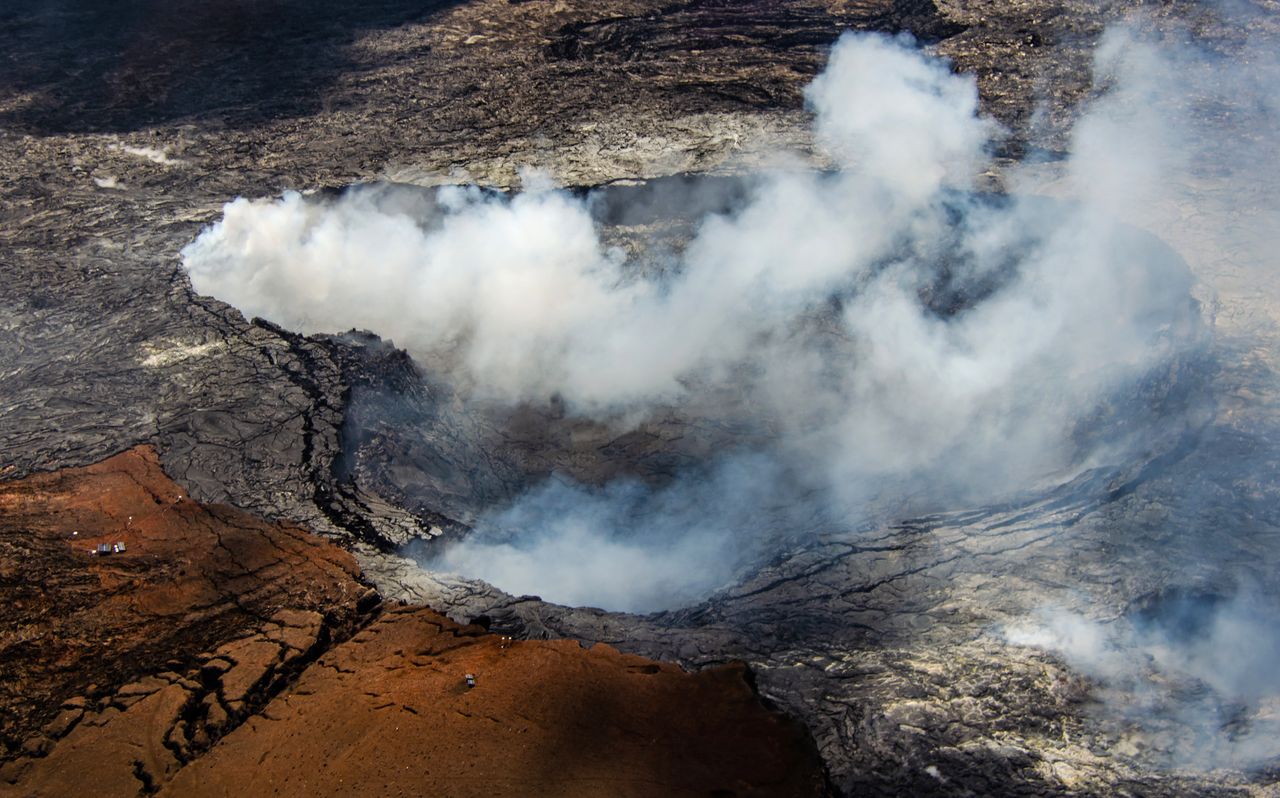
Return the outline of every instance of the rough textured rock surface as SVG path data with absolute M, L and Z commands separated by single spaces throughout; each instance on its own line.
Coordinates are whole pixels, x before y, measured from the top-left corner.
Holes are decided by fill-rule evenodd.
M 1170 521 L 1185 512 L 1188 526 L 1262 509 L 1234 504 L 1198 508 L 1175 487 L 1216 455 L 1183 454 L 1163 473 L 1146 475 L 1094 474 L 1030 504 L 921 518 L 852 536 L 819 536 L 742 583 L 696 607 L 642 618 L 545 604 L 534 597 L 513 597 L 463 581 L 424 576 L 411 563 L 375 578 L 401 585 L 400 595 L 455 609 L 457 616 L 486 615 L 497 630 L 519 635 L 607 641 L 620 648 L 697 667 L 739 657 L 755 668 L 762 694 L 808 722 L 840 788 L 848 794 L 1057 794 L 1249 794 L 1244 780 L 1228 773 L 1212 778 L 1151 767 L 1152 755 L 1187 761 L 1204 742 L 1174 719 L 1147 728 L 1098 719 L 1091 684 L 1048 655 L 1005 643 L 999 626 L 1045 605 L 1072 607 L 1081 603 L 1081 580 L 1121 617 L 1132 597 L 1153 597 L 1176 586 L 1203 552 Z M 1114 575 L 1112 563 L 1134 542 L 1116 538 L 1117 518 L 1138 514 L 1170 543 L 1141 569 Z M 1275 529 L 1222 541 L 1244 572 L 1268 578 L 1248 562 L 1263 562 L 1278 538 Z M 1194 588 L 1213 590 L 1225 563 L 1204 563 Z M 1249 478 L 1253 463 L 1241 463 L 1241 472 L 1221 477 L 1227 482 Z M 1237 442 L 1208 440 L 1201 446 L 1232 445 Z
M 292 524 L 271 524 L 228 506 L 199 504 L 161 471 L 155 450 L 140 446 L 101 463 L 0 484 L 0 557 L 5 631 L 0 656 L 0 695 L 4 708 L 1 731 L 9 756 L 21 748 L 42 749 L 46 742 L 26 736 L 48 723 L 65 733 L 68 719 L 59 714 L 59 705 L 78 696 L 101 698 L 142 674 L 192 668 L 198 654 L 275 622 L 288 623 L 310 640 L 286 642 L 301 657 L 321 639 L 350 632 L 362 597 L 373 592 L 356 580 L 359 572 L 352 556 Z M 96 546 L 122 544 L 126 551 L 96 556 Z
M 386 795 L 706 796 L 824 796 L 822 767 L 802 728 L 763 708 L 739 665 L 708 669 L 692 674 L 600 645 L 585 650 L 573 641 L 507 641 L 474 627 L 461 628 L 433 612 L 412 608 L 391 609 L 349 641 L 328 653 L 256 717 L 225 738 L 214 751 L 177 775 L 162 795 L 346 795 L 353 787 Z M 476 686 L 468 689 L 463 677 L 474 674 Z
M 1090 80 L 1090 50 L 1106 24 L 1139 9 L 1223 42 L 1244 34 L 1216 20 L 1213 6 L 1182 2 L 747 2 L 447 2 L 101 3 L 85 0 L 4 8 L 0 19 L 0 445 L 8 478 L 95 462 L 139 443 L 153 443 L 165 468 L 198 498 L 303 523 L 350 544 L 369 577 L 391 596 L 425 601 L 463 621 L 487 613 L 497 629 L 527 637 L 568 636 L 703 667 L 739 657 L 751 663 L 763 693 L 807 724 L 841 789 L 867 795 L 1262 794 L 1275 789 L 1276 772 L 1178 772 L 1141 755 L 1158 738 L 1178 752 L 1192 745 L 1170 720 L 1156 735 L 1096 713 L 1096 688 L 1048 655 L 1006 644 L 994 628 L 1048 601 L 1117 620 L 1174 586 L 1221 593 L 1240 575 L 1276 591 L 1277 363 L 1280 287 L 1224 243 L 1215 206 L 1249 207 L 1210 179 L 1197 182 L 1194 203 L 1125 211 L 1177 249 L 1203 284 L 1215 324 L 1211 409 L 1180 441 L 1145 460 L 1098 472 L 1025 503 L 891 522 L 854 537 L 815 537 L 742 584 L 684 611 L 646 618 L 553 606 L 470 581 L 427 574 L 389 549 L 465 518 L 468 509 L 577 454 L 545 454 L 555 425 L 531 417 L 532 438 L 481 427 L 439 397 L 407 406 L 436 408 L 425 431 L 387 435 L 384 404 L 432 387 L 394 347 L 360 336 L 303 339 L 192 293 L 175 255 L 229 198 L 382 179 L 431 184 L 468 180 L 510 187 L 527 164 L 574 184 L 752 168 L 784 148 L 824 166 L 808 135 L 799 94 L 843 26 L 913 32 L 978 79 L 983 107 L 1011 129 L 1003 155 L 1043 154 L 1047 185 Z M 102 581 L 145 585 L 152 565 L 134 556 L 89 562 L 57 534 L 5 536 L 4 613 L 5 742 L 43 753 L 48 743 L 17 733 L 46 723 L 58 757 L 101 748 L 94 725 L 72 726 L 81 711 L 123 717 L 120 736 L 151 748 L 135 770 L 101 775 L 149 789 L 197 744 L 198 729 L 170 747 L 131 729 L 197 715 L 221 731 L 226 699 L 218 650 L 230 644 L 287 673 L 293 648 L 267 638 L 312 634 L 312 616 L 278 616 L 275 598 L 247 611 L 230 601 L 221 622 L 186 629 L 166 615 L 166 630 L 210 636 L 164 652 L 139 633 L 146 605 L 76 615 L 99 600 Z M 85 650 L 30 647 L 23 636 L 42 611 L 40 623 L 70 624 Z M 634 471 L 662 476 L 665 442 L 622 441 Z M 134 688 L 114 657 L 132 644 L 154 677 Z M 153 513 L 197 512 L 192 502 L 154 505 Z M 49 529 L 34 515 L 21 529 Z M 391 473 L 393 460 L 419 469 Z

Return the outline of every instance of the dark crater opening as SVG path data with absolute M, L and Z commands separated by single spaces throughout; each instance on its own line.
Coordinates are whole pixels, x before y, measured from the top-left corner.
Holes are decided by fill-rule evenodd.
M 348 387 L 340 458 L 334 463 L 335 490 L 323 496 L 335 517 L 361 518 L 371 498 L 409 514 L 410 524 L 362 528 L 359 532 L 384 549 L 396 549 L 414 540 L 413 555 L 427 558 L 446 541 L 464 538 L 481 518 L 550 479 L 598 491 L 620 479 L 658 488 L 700 473 L 734 452 L 768 451 L 778 443 L 776 426 L 732 388 L 693 395 L 680 405 L 652 408 L 640 422 L 620 430 L 608 422 L 575 415 L 558 396 L 513 407 L 473 402 L 437 370 L 370 332 L 355 331 L 326 337 L 335 345 Z M 681 268 L 679 256 L 708 215 L 735 215 L 765 177 L 676 175 L 668 178 L 568 189 L 587 203 L 604 243 L 627 252 L 630 279 L 664 279 Z M 1132 465 L 1184 457 L 1208 368 L 1203 351 L 1193 346 L 1098 404 L 1078 422 L 1072 436 L 1082 458 L 1104 446 L 1126 447 L 1127 490 L 1158 471 Z M 960 245 L 966 218 L 1006 211 L 1014 200 L 1004 195 L 955 192 L 940 199 L 941 214 L 951 223 L 937 240 L 904 240 L 872 269 L 873 275 L 907 258 L 931 264 L 915 286 L 922 308 L 942 321 L 960 318 L 1019 280 L 1019 258 L 1045 244 L 1031 229 L 997 266 L 975 273 L 970 252 Z M 826 515 L 821 497 L 799 482 L 789 502 L 814 504 L 802 520 L 791 506 L 772 516 L 762 512 L 750 524 L 774 528 L 767 537 L 776 548 L 816 530 L 836 531 L 841 525 L 867 522 Z M 442 225 L 441 191 L 397 184 L 322 191 L 309 201 L 340 202 L 350 192 L 379 191 L 381 206 L 412 214 L 428 230 Z M 1174 275 L 1173 293 L 1189 286 L 1185 265 L 1173 251 L 1150 235 L 1134 230 L 1122 233 L 1125 249 Z M 833 293 L 800 323 L 801 329 L 819 335 L 862 287 L 855 283 Z M 1173 307 L 1161 334 L 1193 341 L 1202 335 L 1196 303 L 1185 293 L 1180 307 Z M 856 362 L 857 350 L 838 336 L 825 336 L 822 344 L 832 363 Z M 1069 206 L 1052 200 L 1030 200 L 1031 213 L 1050 218 L 1064 216 Z M 928 509 L 946 509 L 949 496 L 941 486 Z M 1111 475 L 1084 484 L 1117 484 Z M 1199 617 L 1188 608 L 1184 625 Z M 482 190 L 496 200 L 503 192 Z
M 1229 599 L 1222 594 L 1185 587 L 1176 587 L 1141 598 L 1132 604 L 1128 614 L 1135 626 L 1145 633 L 1155 633 L 1165 637 L 1174 643 L 1182 645 L 1204 639 L 1216 621 L 1220 612 L 1229 604 Z

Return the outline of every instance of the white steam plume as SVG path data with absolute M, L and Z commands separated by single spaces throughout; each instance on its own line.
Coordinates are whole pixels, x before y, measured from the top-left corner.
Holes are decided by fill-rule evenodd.
M 1280 615 L 1274 559 L 1265 555 L 1275 524 L 1248 516 L 1243 521 L 1207 511 L 1200 495 L 1235 477 L 1242 484 L 1264 483 L 1274 455 L 1275 344 L 1280 304 L 1280 271 L 1280 58 L 1273 42 L 1250 36 L 1271 13 L 1243 4 L 1206 4 L 1229 35 L 1204 43 L 1179 30 L 1163 30 L 1158 40 L 1131 28 L 1108 31 L 1095 52 L 1095 73 L 1110 89 L 1077 126 L 1069 178 L 1078 187 L 1096 187 L 1098 211 L 1141 222 L 1179 246 L 1216 293 L 1218 347 L 1229 353 L 1241 346 L 1264 355 L 1237 363 L 1224 358 L 1222 427 L 1242 429 L 1259 454 L 1243 459 L 1235 449 L 1201 461 L 1204 481 L 1178 485 L 1182 495 L 1172 511 L 1182 523 L 1202 512 L 1219 527 L 1174 529 L 1178 545 L 1195 553 L 1185 572 L 1159 574 L 1170 584 L 1211 585 L 1198 591 L 1172 590 L 1112 621 L 1101 622 L 1081 612 L 1049 608 L 1004 630 L 1007 641 L 1049 650 L 1098 681 L 1096 714 L 1144 740 L 1148 754 L 1178 768 L 1274 768 L 1280 757 Z M 1245 403 L 1232 396 L 1235 380 L 1244 380 L 1256 390 Z M 1133 535 L 1156 537 L 1148 546 L 1165 546 L 1161 535 L 1135 528 Z M 1236 495 L 1233 499 L 1253 508 L 1256 497 Z M 1243 555 L 1241 545 L 1259 547 Z
M 785 509 L 769 508 L 769 498 L 778 496 L 777 484 L 785 478 L 774 461 L 762 456 L 739 456 L 723 460 L 707 473 L 688 475 L 656 490 L 635 481 L 618 480 L 598 489 L 551 481 L 523 496 L 509 508 L 484 517 L 470 539 L 448 547 L 438 564 L 457 573 L 478 574 L 513 594 L 551 593 L 561 604 L 602 606 L 621 611 L 645 611 L 685 606 L 729 582 L 735 571 L 757 560 L 771 529 L 789 521 Z
M 662 285 L 627 279 L 619 253 L 606 251 L 597 238 L 587 205 L 554 190 L 527 192 L 509 201 L 461 189 L 444 191 L 442 216 L 430 224 L 384 207 L 376 192 L 353 192 L 335 204 L 313 204 L 294 192 L 277 201 L 237 200 L 226 207 L 224 218 L 183 252 L 195 288 L 222 298 L 246 312 L 310 332 L 365 326 L 428 358 L 456 357 L 456 369 L 478 392 L 510 401 L 542 401 L 557 392 L 581 412 L 597 413 L 676 399 L 682 392 L 680 380 L 696 370 L 721 368 L 741 361 L 768 334 L 831 292 L 856 282 L 913 225 L 928 224 L 927 213 L 947 178 L 967 178 L 982 151 L 989 124 L 977 118 L 973 81 L 951 76 L 943 64 L 927 61 L 899 42 L 878 37 L 848 37 L 837 46 L 830 69 L 808 91 L 826 138 L 865 167 L 829 180 L 806 174 L 778 176 L 735 218 L 710 218 L 686 254 L 677 276 Z
M 750 509 L 778 499 L 757 474 L 779 470 L 830 493 L 839 508 L 903 484 L 928 482 L 931 491 L 989 499 L 1085 464 L 1077 433 L 1084 416 L 1176 355 L 1197 322 L 1186 269 L 1150 239 L 1114 224 L 1110 211 L 1119 196 L 1141 197 L 1160 170 L 1133 167 L 1137 155 L 1106 144 L 1130 130 L 1097 128 L 1072 165 L 1081 175 L 1128 169 L 1125 182 L 1082 188 L 1079 204 L 979 200 L 967 190 L 995 126 L 978 116 L 975 82 L 918 53 L 907 40 L 848 34 L 835 45 L 828 68 L 806 92 L 820 136 L 847 167 L 835 175 L 783 174 L 766 177 L 738 212 L 706 218 L 677 262 L 659 277 L 645 278 L 599 240 L 587 203 L 547 188 L 505 199 L 466 189 L 446 189 L 436 208 L 406 206 L 398 195 L 370 188 L 319 203 L 291 193 L 278 200 L 238 200 L 182 254 L 195 288 L 306 333 L 363 326 L 393 339 L 482 398 L 540 403 L 556 393 L 579 415 L 632 418 L 711 386 L 730 386 L 779 433 L 762 473 L 732 463 L 702 471 L 668 490 L 707 500 L 670 502 L 661 496 L 638 501 L 632 489 L 600 493 L 546 488 L 481 522 L 479 533 L 448 551 L 438 564 L 546 597 L 634 609 L 668 606 L 728 579 L 743 560 L 734 554 L 768 549 L 741 514 L 713 515 L 728 494 Z M 630 579 L 596 579 L 592 569 Z
M 1280 656 L 1280 631 L 1275 624 L 1277 606 L 1251 589 L 1227 598 L 1188 594 L 1166 598 L 1151 609 L 1105 623 L 1065 610 L 1043 610 L 1034 617 L 1002 630 L 1009 643 L 1040 648 L 1057 654 L 1071 666 L 1099 681 L 1105 712 L 1146 729 L 1158 748 L 1150 753 L 1180 767 L 1212 767 L 1255 768 L 1280 754 L 1280 671 L 1274 666 Z

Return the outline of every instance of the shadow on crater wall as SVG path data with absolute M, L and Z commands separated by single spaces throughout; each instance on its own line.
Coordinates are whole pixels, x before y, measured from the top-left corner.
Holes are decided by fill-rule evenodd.
M 340 0 L 221 0 L 217 2 L 141 0 L 39 0 L 31 6 L 0 11 L 0 51 L 6 53 L 0 68 L 1 123 L 43 134 L 66 132 L 123 132 L 194 116 L 216 115 L 233 127 L 246 127 L 271 118 L 302 116 L 319 109 L 325 89 L 345 72 L 358 67 L 346 48 L 363 30 L 392 27 L 427 17 L 456 4 L 458 0 L 377 0 L 355 3 Z

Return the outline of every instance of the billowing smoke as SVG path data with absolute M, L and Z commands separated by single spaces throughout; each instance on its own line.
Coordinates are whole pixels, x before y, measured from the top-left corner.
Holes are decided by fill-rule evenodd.
M 684 606 L 729 582 L 737 570 L 757 562 L 767 552 L 763 547 L 777 529 L 799 521 L 796 507 L 784 501 L 771 505 L 769 499 L 780 499 L 779 483 L 786 479 L 773 459 L 759 455 L 729 458 L 656 489 L 631 480 L 616 480 L 599 489 L 552 480 L 522 497 L 509 508 L 486 517 L 471 539 L 448 550 L 442 564 L 462 574 L 479 574 L 514 594 L 553 593 L 559 602 L 574 605 L 596 605 L 624 611 Z
M 602 247 L 586 203 L 545 187 L 507 199 L 464 189 L 444 191 L 439 217 L 427 221 L 386 205 L 377 192 L 354 192 L 335 204 L 312 203 L 295 193 L 276 201 L 237 200 L 226 207 L 224 218 L 183 253 L 196 289 L 224 298 L 244 311 L 310 332 L 362 326 L 393 338 L 432 363 L 448 363 L 457 377 L 483 396 L 540 402 L 557 393 L 579 412 L 597 414 L 680 399 L 686 379 L 730 372 L 817 302 L 857 287 L 909 237 L 930 238 L 930 227 L 945 226 L 937 201 L 947 183 L 963 184 L 979 161 L 989 125 L 977 117 L 974 83 L 950 75 L 943 64 L 927 61 L 899 42 L 876 37 L 847 38 L 836 47 L 829 70 L 808 91 L 825 138 L 860 167 L 830 178 L 804 173 L 775 176 L 736 216 L 709 218 L 668 280 L 631 280 L 621 254 Z
M 1255 767 L 1276 756 L 1280 729 L 1280 671 L 1274 666 L 1280 656 L 1280 632 L 1275 621 L 1279 607 L 1252 589 L 1228 597 L 1181 591 L 1159 598 L 1124 617 L 1104 622 L 1064 610 L 1042 610 L 1036 617 L 1004 629 L 1008 642 L 1049 650 L 1100 683 L 1099 695 L 1107 714 L 1127 721 L 1144 731 L 1153 754 L 1178 767 Z
M 652 408 L 686 405 L 726 390 L 737 398 L 726 411 L 772 430 L 768 447 L 696 467 L 662 488 L 544 486 L 481 519 L 474 534 L 431 564 L 553 599 L 637 610 L 673 606 L 722 584 L 807 524 L 761 524 L 778 505 L 807 503 L 809 526 L 845 525 L 872 500 L 926 493 L 930 500 L 991 500 L 1074 472 L 1129 446 L 1133 424 L 1106 425 L 1142 381 L 1162 372 L 1195 339 L 1199 319 L 1183 263 L 1153 238 L 1115 223 L 1115 209 L 1157 194 L 1164 152 L 1122 146 L 1135 132 L 1104 103 L 1085 122 L 1069 168 L 1077 183 L 1074 202 L 983 196 L 971 190 L 997 126 L 978 115 L 975 82 L 920 54 L 908 40 L 848 34 L 835 45 L 828 68 L 806 91 L 818 137 L 843 167 L 833 174 L 793 172 L 763 176 L 741 208 L 703 219 L 686 247 L 653 269 L 602 243 L 587 200 L 538 184 L 511 198 L 468 188 L 445 189 L 429 202 L 372 187 L 317 201 L 292 192 L 277 200 L 238 200 L 182 254 L 194 286 L 243 310 L 307 332 L 367 328 L 393 339 L 477 401 L 538 404 L 558 396 L 572 413 L 620 425 L 639 424 Z
M 1136 537 L 1140 545 L 1187 551 L 1179 566 L 1159 573 L 1163 591 L 1118 613 L 1106 604 L 1072 611 L 1051 606 L 1003 631 L 1010 642 L 1049 650 L 1098 681 L 1096 719 L 1122 722 L 1118 733 L 1136 738 L 1146 753 L 1176 767 L 1273 767 L 1280 752 L 1280 599 L 1272 552 L 1273 508 L 1275 312 L 1280 295 L 1275 279 L 1280 237 L 1280 62 L 1274 44 L 1249 37 L 1263 11 L 1236 4 L 1216 9 L 1239 36 L 1211 42 L 1197 41 L 1184 30 L 1164 30 L 1158 38 L 1131 28 L 1108 32 L 1097 49 L 1095 72 L 1110 88 L 1076 129 L 1077 152 L 1095 157 L 1113 152 L 1121 161 L 1113 171 L 1073 164 L 1073 181 L 1121 193 L 1142 185 L 1141 202 L 1109 204 L 1116 214 L 1150 227 L 1188 254 L 1199 274 L 1209 276 L 1216 292 L 1218 349 L 1227 353 L 1219 398 L 1226 408 L 1217 422 L 1249 444 L 1202 456 L 1203 481 L 1178 485 L 1182 494 L 1159 531 L 1117 529 L 1117 537 Z M 1207 497 L 1227 480 L 1241 486 L 1225 512 Z M 1265 354 L 1237 359 L 1236 348 Z

